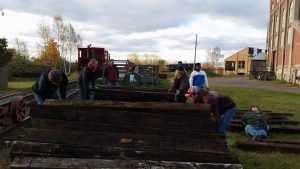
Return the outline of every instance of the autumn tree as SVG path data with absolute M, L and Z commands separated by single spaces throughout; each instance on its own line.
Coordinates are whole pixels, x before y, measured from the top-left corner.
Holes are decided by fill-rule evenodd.
M 54 41 L 54 39 L 50 39 L 50 40 L 47 44 L 46 50 L 42 52 L 41 58 L 40 58 L 43 64 L 49 66 L 57 68 L 59 68 L 60 64 L 60 57 L 59 52 L 57 48 L 57 42 Z
M 217 68 L 222 64 L 219 62 L 221 58 L 224 58 L 224 56 L 225 55 L 221 54 L 221 49 L 218 47 L 213 47 L 215 48 L 211 48 L 207 50 L 207 54 L 206 58 L 208 63 L 212 65 L 215 68 Z

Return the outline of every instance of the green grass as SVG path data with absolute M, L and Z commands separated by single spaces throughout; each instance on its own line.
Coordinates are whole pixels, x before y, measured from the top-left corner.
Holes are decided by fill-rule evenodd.
M 300 121 L 300 103 L 299 105 L 300 95 L 297 94 L 269 91 L 253 89 L 239 88 L 228 87 L 212 86 L 211 90 L 217 91 L 221 93 L 229 95 L 233 98 L 237 105 L 237 109 L 248 109 L 250 105 L 255 105 L 259 106 L 263 110 L 271 110 L 274 112 L 285 112 L 294 114 L 293 119 Z M 245 169 L 291 169 L 300 168 L 300 155 L 290 154 L 286 153 L 272 152 L 259 153 L 242 151 L 237 149 L 234 143 L 238 139 L 249 140 L 242 131 L 240 132 L 228 132 L 228 142 L 231 153 L 235 155 L 241 162 L 244 168 Z M 269 138 L 275 139 L 290 140 L 300 140 L 300 135 L 286 133 L 284 134 L 270 133 Z

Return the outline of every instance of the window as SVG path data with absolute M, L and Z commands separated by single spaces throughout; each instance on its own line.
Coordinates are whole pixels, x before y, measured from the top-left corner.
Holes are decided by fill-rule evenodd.
M 277 48 L 278 38 L 277 34 L 275 37 L 274 48 Z
M 294 19 L 295 9 L 294 0 L 293 0 L 290 5 L 289 18 L 289 23 L 291 23 Z
M 275 22 L 276 26 L 275 28 L 276 32 L 277 33 L 279 29 L 279 15 L 277 15 L 276 18 L 276 24 Z
M 238 68 L 245 68 L 245 61 L 239 61 L 238 64 Z
M 291 26 L 288 30 L 288 41 L 287 39 L 288 44 L 292 44 L 293 28 Z
M 286 16 L 286 9 L 283 9 L 282 18 L 282 28 L 285 28 Z
M 235 69 L 235 61 L 226 61 L 226 65 L 225 70 L 230 71 L 234 71 Z
M 281 42 L 280 43 L 280 47 L 283 47 L 284 45 L 284 35 L 285 35 L 284 31 L 282 32 L 281 33 L 281 39 L 280 37 Z

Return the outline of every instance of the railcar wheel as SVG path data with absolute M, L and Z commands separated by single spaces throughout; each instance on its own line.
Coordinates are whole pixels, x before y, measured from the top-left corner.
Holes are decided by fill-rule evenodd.
M 26 106 L 23 96 L 14 96 L 12 99 L 10 106 L 10 112 L 12 119 L 13 122 L 17 123 L 22 122 L 25 117 L 26 111 Z

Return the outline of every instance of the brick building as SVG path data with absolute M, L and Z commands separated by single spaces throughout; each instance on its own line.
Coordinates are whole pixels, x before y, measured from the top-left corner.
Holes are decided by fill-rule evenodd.
M 270 6 L 269 23 L 267 44 L 268 48 L 267 59 L 267 69 L 275 72 L 277 80 L 278 79 L 284 80 L 291 83 L 296 83 L 300 84 L 300 80 L 297 80 L 300 74 L 300 30 L 295 30 L 294 25 L 300 18 L 300 0 L 270 0 Z
M 258 54 L 262 56 L 263 57 L 265 57 L 266 51 L 262 49 L 247 47 L 236 53 L 232 55 L 225 59 L 225 66 L 224 75 L 232 75 L 230 74 L 239 75 L 248 75 L 251 69 L 253 69 L 253 60 Z M 262 59 L 260 62 L 264 62 L 265 64 L 265 60 Z

